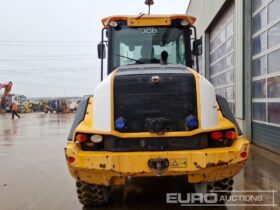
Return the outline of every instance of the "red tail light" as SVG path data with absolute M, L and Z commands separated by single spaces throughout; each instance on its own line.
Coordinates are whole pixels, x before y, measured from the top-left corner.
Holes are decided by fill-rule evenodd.
M 231 131 L 226 131 L 225 136 L 225 138 L 231 140 L 235 139 L 237 135 L 236 135 L 235 131 L 229 130 Z
M 73 157 L 68 157 L 67 159 L 69 163 L 74 163 L 75 162 L 75 158 Z
M 81 143 L 88 141 L 89 139 L 88 135 L 84 134 L 80 134 L 76 135 L 76 136 L 75 140 Z
M 216 140 L 217 141 L 223 139 L 223 133 L 220 131 L 214 131 L 216 132 L 212 132 L 210 136 L 212 140 Z
M 248 154 L 247 153 L 245 150 L 244 152 L 240 153 L 240 155 L 242 158 L 246 158 Z

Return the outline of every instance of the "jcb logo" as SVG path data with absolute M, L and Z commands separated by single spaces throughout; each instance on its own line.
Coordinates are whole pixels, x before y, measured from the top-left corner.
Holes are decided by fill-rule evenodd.
M 158 33 L 158 29 L 154 28 L 147 28 L 143 29 L 142 33 L 145 34 L 157 34 Z

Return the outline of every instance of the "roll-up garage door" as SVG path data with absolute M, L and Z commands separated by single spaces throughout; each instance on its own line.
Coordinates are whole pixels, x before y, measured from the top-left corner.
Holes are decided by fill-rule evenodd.
M 253 118 L 252 127 L 252 141 L 257 144 L 269 149 L 280 154 L 280 14 L 279 10 L 280 6 L 280 0 L 252 0 L 252 120 Z
M 234 114 L 235 112 L 235 58 L 234 60 L 235 52 L 235 48 L 234 41 L 235 43 L 234 20 L 234 3 L 230 4 L 222 15 L 218 19 L 218 20 L 210 30 L 210 70 L 209 75 L 211 83 L 213 84 L 216 90 L 216 93 L 226 98 L 228 101 Z

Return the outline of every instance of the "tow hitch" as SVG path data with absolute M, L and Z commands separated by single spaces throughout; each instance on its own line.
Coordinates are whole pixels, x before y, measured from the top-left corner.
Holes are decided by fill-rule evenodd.
M 160 158 L 156 159 L 151 159 L 148 161 L 148 165 L 152 172 L 153 171 L 156 175 L 160 176 L 161 175 L 168 169 L 169 165 L 169 160 L 167 159 L 163 159 Z

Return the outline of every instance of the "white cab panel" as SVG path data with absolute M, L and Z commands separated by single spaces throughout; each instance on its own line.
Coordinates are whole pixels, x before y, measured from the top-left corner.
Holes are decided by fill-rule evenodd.
M 112 130 L 111 125 L 111 119 L 112 113 L 111 106 L 111 87 L 112 83 L 111 81 L 113 78 L 111 73 L 108 77 L 95 88 L 94 93 L 93 115 L 93 129 L 101 131 L 109 132 Z
M 200 94 L 201 118 L 201 127 L 205 129 L 208 128 L 214 127 L 218 125 L 217 103 L 216 99 L 216 95 L 215 90 L 211 83 L 207 80 L 204 77 L 200 76 L 200 86 L 199 88 Z

